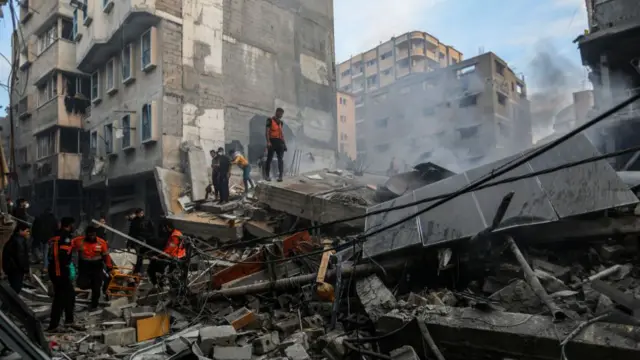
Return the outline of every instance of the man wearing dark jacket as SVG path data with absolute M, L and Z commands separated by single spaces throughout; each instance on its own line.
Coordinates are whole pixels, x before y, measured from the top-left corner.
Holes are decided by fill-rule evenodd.
M 63 311 L 65 315 L 65 325 L 75 328 L 74 322 L 75 290 L 71 277 L 72 251 L 72 238 L 73 226 L 75 222 L 73 218 L 66 217 L 61 219 L 61 226 L 56 236 L 50 239 L 48 255 L 49 257 L 49 277 L 53 284 L 54 292 L 50 318 L 50 324 L 48 330 L 52 332 L 58 329 Z
M 48 242 L 56 233 L 58 229 L 58 220 L 53 214 L 50 208 L 46 208 L 44 212 L 35 219 L 32 225 L 32 238 L 33 238 L 31 251 L 32 255 L 37 262 L 42 255 L 44 261 L 44 268 L 47 269 L 48 265 L 47 248 Z
M 18 201 L 15 208 L 14 207 L 13 213 L 12 215 L 16 218 L 23 221 L 24 222 L 30 222 L 30 217 L 27 211 L 28 207 L 29 209 L 29 204 L 26 199 L 22 198 L 18 200 Z
M 2 262 L 3 270 L 7 276 L 10 286 L 16 293 L 20 293 L 23 286 L 24 277 L 30 272 L 28 241 L 30 234 L 29 226 L 23 223 L 18 223 L 14 232 L 9 241 L 5 244 Z
M 156 241 L 155 227 L 152 221 L 146 217 L 143 209 L 139 208 L 135 210 L 135 218 L 131 221 L 129 235 L 134 238 L 149 245 L 154 246 Z M 147 253 L 147 248 L 136 243 L 135 248 L 137 257 L 133 272 L 135 274 L 139 274 L 142 272 L 143 260 L 144 255 Z

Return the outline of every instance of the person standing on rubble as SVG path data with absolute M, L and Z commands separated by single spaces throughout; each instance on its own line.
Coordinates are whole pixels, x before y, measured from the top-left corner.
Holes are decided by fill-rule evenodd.
M 130 236 L 140 241 L 153 246 L 156 237 L 155 234 L 155 228 L 152 221 L 146 217 L 143 209 L 139 208 L 134 211 L 135 216 L 130 225 Z M 138 244 L 133 245 L 136 250 L 136 263 L 133 270 L 133 274 L 142 274 L 143 259 L 148 250 L 147 248 Z
M 182 239 L 183 235 L 178 229 L 176 229 L 172 221 L 166 218 L 162 220 L 161 225 L 162 233 L 168 234 L 168 238 L 165 245 L 164 244 L 163 252 L 173 258 L 180 260 L 186 256 L 186 250 Z M 162 257 L 155 256 L 149 265 L 148 272 L 150 281 L 154 286 L 158 286 L 159 284 L 158 274 L 164 274 L 168 264 L 170 272 L 175 268 L 175 264 L 169 261 L 169 257 L 164 256 Z
M 229 200 L 229 179 L 231 175 L 231 160 L 225 153 L 224 149 L 221 146 L 218 150 L 218 182 L 220 198 L 219 204 L 226 204 Z
M 49 249 L 48 253 L 49 261 L 49 267 L 48 271 L 50 279 L 53 284 L 53 292 L 54 292 L 49 325 L 47 331 L 54 332 L 58 330 L 63 311 L 65 315 L 65 325 L 75 329 L 82 329 L 74 324 L 75 290 L 73 283 L 71 267 L 72 265 L 72 234 L 75 221 L 72 217 L 65 217 L 61 219 L 61 226 L 58 234 L 49 240 Z
M 12 215 L 16 218 L 24 222 L 30 222 L 30 217 L 28 213 L 28 209 L 30 206 L 29 202 L 26 199 L 22 198 L 18 200 L 17 205 L 14 209 Z
M 28 225 L 21 222 L 17 224 L 13 234 L 9 240 L 5 245 L 2 255 L 2 264 L 3 270 L 7 277 L 10 287 L 14 290 L 16 294 L 19 294 L 23 286 L 24 278 L 29 275 L 30 271 L 29 253 L 28 246 L 28 240 L 30 236 L 30 230 Z
M 103 270 L 105 265 L 110 273 L 113 266 L 109 254 L 108 245 L 105 240 L 97 236 L 98 229 L 95 225 L 90 225 L 86 228 L 85 235 L 74 238 L 71 247 L 79 253 L 78 266 L 78 287 L 85 289 L 91 289 L 91 297 L 90 310 L 95 310 L 98 306 L 101 292 L 103 288 L 104 274 Z
M 247 159 L 241 154 L 237 151 L 232 152 L 232 163 L 236 165 L 241 169 L 243 173 L 242 177 L 244 185 L 245 190 L 245 194 L 248 194 L 249 187 L 255 188 L 255 184 L 251 178 L 251 167 Z
M 210 154 L 212 158 L 211 169 L 212 167 L 212 184 L 214 196 L 214 200 L 219 200 L 219 183 L 218 185 L 219 179 L 219 157 L 218 152 L 212 149 L 210 152 Z
M 284 112 L 283 108 L 277 108 L 274 116 L 266 120 L 266 132 L 265 132 L 267 143 L 267 158 L 265 166 L 265 172 L 267 176 L 266 181 L 271 181 L 270 174 L 271 165 L 273 160 L 274 153 L 276 154 L 278 162 L 278 167 L 279 175 L 277 181 L 281 182 L 283 177 L 284 165 L 283 156 L 287 149 L 285 139 L 283 133 L 283 127 L 284 125 L 282 119 Z
M 59 225 L 58 220 L 52 212 L 51 208 L 47 207 L 44 212 L 35 218 L 32 225 L 32 239 L 33 237 L 31 252 L 36 262 L 39 262 L 40 257 L 42 257 L 44 261 L 44 269 L 48 269 L 48 263 L 47 250 L 48 240 L 54 236 L 58 230 Z

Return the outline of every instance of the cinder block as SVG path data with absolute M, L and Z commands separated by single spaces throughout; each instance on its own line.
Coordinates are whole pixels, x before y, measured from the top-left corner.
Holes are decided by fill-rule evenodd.
M 285 353 L 287 357 L 291 360 L 309 360 L 311 359 L 309 355 L 301 344 L 295 344 L 285 349 Z
M 115 307 L 106 307 L 108 308 L 104 308 L 102 314 L 102 318 L 105 320 L 114 320 L 122 318 L 123 314 L 123 310 L 121 308 Z
M 180 353 L 185 350 L 190 348 L 191 345 L 190 345 L 188 341 L 182 338 L 178 338 L 166 343 L 166 345 L 167 353 L 170 355 L 174 355 Z
M 280 343 L 280 338 L 278 332 L 273 332 L 269 334 L 266 334 L 258 338 L 254 339 L 252 344 L 253 348 L 254 354 L 258 355 L 262 355 L 274 350 Z
M 251 360 L 252 356 L 252 346 L 234 347 L 214 346 L 213 357 L 216 360 Z
M 210 326 L 200 329 L 198 339 L 198 344 L 201 350 L 206 356 L 210 356 L 211 353 L 214 346 L 229 346 L 234 345 L 237 334 L 235 328 L 229 325 L 223 326 Z
M 136 330 L 133 328 L 127 328 L 123 329 L 110 330 L 103 332 L 103 343 L 108 346 L 114 346 L 116 345 L 121 346 L 127 346 L 136 343 Z

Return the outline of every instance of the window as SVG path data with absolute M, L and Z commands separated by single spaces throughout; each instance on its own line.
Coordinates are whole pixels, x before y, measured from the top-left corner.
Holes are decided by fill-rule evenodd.
M 375 122 L 376 127 L 381 128 L 387 128 L 388 124 L 388 122 L 389 118 L 387 117 L 388 118 L 378 119 Z
M 385 152 L 389 150 L 390 146 L 389 144 L 380 144 L 375 146 L 375 150 L 378 152 Z
M 97 131 L 92 131 L 90 135 L 90 153 L 93 155 L 97 155 L 98 143 L 98 135 Z
M 474 65 L 467 66 L 460 69 L 456 70 L 456 75 L 459 79 L 460 78 L 471 73 L 475 72 L 476 68 L 476 67 L 475 63 Z
M 144 69 L 151 65 L 151 46 L 152 48 L 151 39 L 151 29 L 141 36 L 141 64 L 143 69 Z
M 75 85 L 75 89 L 72 89 L 75 91 L 72 91 L 68 90 L 68 94 L 72 96 L 76 94 L 77 93 L 82 94 L 86 98 L 90 98 L 91 81 L 89 78 L 85 77 L 81 77 L 77 76 L 79 77 L 75 77 L 73 84 Z M 68 86 L 71 87 L 70 83 Z
M 376 59 L 371 59 L 373 60 L 368 60 L 366 63 L 366 65 L 367 67 L 374 66 L 376 65 L 377 61 Z
M 126 82 L 132 78 L 131 59 L 131 53 L 132 51 L 131 44 L 127 44 L 124 48 L 122 52 L 121 61 L 121 72 L 122 82 Z
M 58 36 L 57 29 L 57 22 L 48 29 L 38 37 L 39 50 L 39 54 L 43 52 L 56 41 Z
M 141 140 L 144 141 L 152 139 L 152 110 L 150 104 L 146 104 L 142 106 L 141 136 Z
M 521 95 L 524 94 L 524 86 L 520 84 L 516 84 L 516 92 Z
M 345 141 L 349 138 L 348 137 L 346 133 L 341 133 L 340 136 L 340 140 Z
M 459 107 L 462 108 L 466 107 L 475 106 L 477 103 L 477 95 L 469 95 L 471 96 L 467 96 L 461 99 L 459 103 Z
M 55 131 L 48 131 L 48 132 L 38 135 L 37 138 L 36 150 L 37 154 L 37 159 L 41 159 L 52 155 L 55 153 L 56 133 Z
M 347 99 L 342 97 L 341 96 L 339 101 L 341 105 L 346 105 L 347 103 Z
M 346 121 L 346 116 L 342 115 L 340 115 L 340 120 L 342 123 L 346 123 L 347 119 Z
M 367 78 L 367 85 L 368 87 L 377 86 L 378 84 L 378 79 L 377 75 L 373 75 Z
M 99 71 L 97 71 L 92 74 L 91 79 L 91 100 L 95 102 L 95 101 L 99 100 L 100 96 L 100 86 Z
M 496 72 L 498 74 L 502 76 L 504 76 L 505 68 L 506 66 L 497 60 L 493 62 L 495 62 Z
M 107 92 L 112 95 L 115 91 L 115 61 L 112 59 L 107 62 L 105 71 L 106 85 Z
M 88 0 L 83 0 L 83 22 L 86 23 L 88 16 Z
M 107 124 L 105 125 L 104 126 L 104 134 L 105 150 L 106 154 L 110 154 L 113 153 L 113 125 L 111 124 Z
M 122 118 L 122 122 L 121 123 L 123 136 L 122 139 L 122 148 L 125 149 L 131 147 L 131 126 L 130 115 L 127 115 Z
M 102 0 L 103 10 L 103 12 L 108 13 L 110 12 L 114 5 L 114 1 L 112 0 Z
M 340 74 L 342 75 L 340 76 L 344 77 L 349 76 L 351 73 L 351 69 L 348 69 L 346 70 Z
M 507 97 L 503 94 L 500 92 L 496 92 L 499 104 L 504 106 L 506 105 Z
M 382 60 L 384 60 L 388 58 L 392 57 L 392 51 L 389 51 L 384 53 L 380 56 L 381 61 Z
M 353 73 L 356 75 L 359 74 L 363 72 L 363 65 L 362 61 L 358 61 L 352 64 Z
M 39 105 L 43 105 L 57 96 L 57 74 L 55 74 L 45 81 L 45 82 L 39 89 Z
M 386 76 L 389 75 L 390 75 L 391 71 L 391 68 L 385 70 L 384 71 L 383 69 L 382 74 Z
M 400 60 L 398 63 L 399 68 L 404 69 L 408 69 L 410 64 L 409 60 L 407 57 L 406 59 Z
M 69 41 L 73 41 L 75 37 L 74 29 L 74 25 L 73 22 L 66 19 L 62 19 L 61 22 L 62 25 L 61 38 Z

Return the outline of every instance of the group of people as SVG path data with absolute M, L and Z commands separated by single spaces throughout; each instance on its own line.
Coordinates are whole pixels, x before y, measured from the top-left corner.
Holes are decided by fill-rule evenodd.
M 224 148 L 220 147 L 216 150 L 211 149 L 210 153 L 212 160 L 212 186 L 215 199 L 221 204 L 229 202 L 229 179 L 231 175 L 231 169 L 232 165 L 237 165 L 242 171 L 242 177 L 246 195 L 250 189 L 256 187 L 251 177 L 251 166 L 248 160 L 238 151 L 232 151 L 229 157 L 225 152 Z M 283 173 L 284 167 L 283 156 L 287 149 L 283 131 L 283 123 L 282 119 L 284 112 L 283 108 L 278 108 L 274 116 L 267 119 L 265 135 L 267 144 L 265 151 L 265 159 L 261 159 L 260 164 L 263 176 L 266 181 L 271 181 L 271 166 L 275 154 L 278 162 L 278 182 L 283 181 Z
M 30 227 L 27 214 L 28 202 L 19 200 L 18 207 L 11 213 L 17 222 L 14 232 L 4 247 L 2 257 L 2 267 L 11 288 L 17 293 L 21 292 L 25 278 L 31 275 L 31 264 L 39 261 L 31 261 L 30 254 L 37 254 L 42 251 L 44 266 L 43 272 L 47 272 L 53 288 L 53 300 L 48 331 L 53 332 L 60 330 L 60 323 L 64 313 L 64 328 L 80 329 L 74 324 L 75 287 L 91 290 L 90 310 L 98 308 L 101 293 L 108 299 L 108 288 L 114 264 L 110 254 L 110 247 L 106 239 L 105 230 L 106 218 L 101 215 L 100 226 L 92 225 L 87 226 L 83 235 L 76 236 L 74 218 L 64 217 L 58 221 L 49 208 L 35 219 Z M 159 283 L 158 274 L 164 273 L 167 269 L 172 270 L 176 268 L 168 259 L 181 259 L 185 257 L 186 251 L 181 232 L 175 228 L 170 220 L 164 218 L 156 235 L 153 223 L 146 217 L 142 209 L 134 209 L 128 217 L 130 221 L 129 235 L 140 242 L 163 250 L 166 255 L 163 259 L 152 257 L 147 271 L 151 283 L 156 287 Z M 148 254 L 147 248 L 134 242 L 128 242 L 127 247 L 136 249 L 137 258 L 133 273 L 138 274 L 142 273 L 143 260 Z

